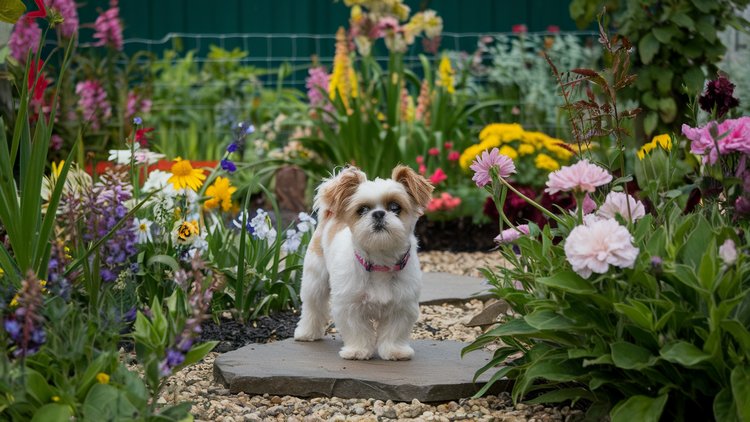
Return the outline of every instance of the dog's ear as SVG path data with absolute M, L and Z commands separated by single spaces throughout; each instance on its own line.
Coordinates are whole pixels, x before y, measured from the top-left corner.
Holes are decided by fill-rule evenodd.
M 338 174 L 324 184 L 320 193 L 322 202 L 329 213 L 335 215 L 341 215 L 348 205 L 348 201 L 356 191 L 359 185 L 367 180 L 365 175 L 362 171 L 355 167 L 347 167 Z
M 399 165 L 392 170 L 391 178 L 404 186 L 407 192 L 418 207 L 421 215 L 431 199 L 431 194 L 434 188 L 430 182 L 422 176 L 417 173 L 409 166 Z

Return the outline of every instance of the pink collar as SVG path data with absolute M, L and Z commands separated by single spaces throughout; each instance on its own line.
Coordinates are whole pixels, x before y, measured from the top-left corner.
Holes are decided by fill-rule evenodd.
M 355 250 L 355 256 L 360 264 L 364 267 L 367 272 L 386 272 L 399 271 L 403 269 L 407 265 L 410 255 L 410 251 L 407 251 L 395 266 L 376 265 L 371 262 L 367 261 Z

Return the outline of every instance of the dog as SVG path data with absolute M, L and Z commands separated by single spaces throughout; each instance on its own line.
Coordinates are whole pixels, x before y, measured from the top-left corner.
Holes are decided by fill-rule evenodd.
M 392 170 L 391 179 L 367 180 L 365 173 L 354 167 L 348 167 L 323 182 L 317 189 L 313 205 L 320 221 L 313 235 L 304 259 L 300 297 L 302 301 L 301 316 L 293 337 L 298 341 L 314 341 L 324 337 L 331 315 L 344 344 L 339 353 L 341 358 L 353 360 L 368 360 L 377 352 L 383 360 L 410 360 L 415 352 L 409 344 L 412 329 L 419 316 L 419 299 L 422 283 L 422 274 L 417 254 L 417 240 L 414 234 L 415 225 L 429 203 L 434 188 L 429 181 L 407 166 L 399 165 Z

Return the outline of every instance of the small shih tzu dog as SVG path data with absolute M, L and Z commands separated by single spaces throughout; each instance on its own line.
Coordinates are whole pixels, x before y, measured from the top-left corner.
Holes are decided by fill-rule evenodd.
M 366 174 L 357 168 L 349 167 L 323 182 L 317 189 L 314 205 L 320 222 L 314 233 L 304 260 L 301 293 L 302 304 L 301 317 L 294 334 L 295 341 L 316 341 L 324 336 L 331 315 L 344 344 L 339 353 L 343 359 L 369 360 L 376 350 L 381 358 L 387 360 L 409 360 L 415 352 L 409 345 L 410 334 L 419 314 L 418 302 L 422 283 L 422 274 L 417 256 L 417 241 L 413 233 L 416 223 L 430 200 L 433 187 L 427 180 L 408 167 L 400 165 L 393 169 L 391 179 L 367 180 Z

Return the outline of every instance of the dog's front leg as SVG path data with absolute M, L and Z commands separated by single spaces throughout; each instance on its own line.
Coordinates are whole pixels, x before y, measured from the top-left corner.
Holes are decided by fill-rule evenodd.
M 376 342 L 376 334 L 372 322 L 366 314 L 362 311 L 360 303 L 333 303 L 333 318 L 337 329 L 341 335 L 344 344 L 339 353 L 341 358 L 353 360 L 366 360 L 371 358 L 374 354 Z
M 417 303 L 411 303 L 396 307 L 394 307 L 384 314 L 378 324 L 378 353 L 381 358 L 385 360 L 410 360 L 414 354 L 414 350 L 409 345 L 409 341 L 411 337 L 411 331 L 419 316 L 419 307 Z
M 295 341 L 315 341 L 323 337 L 328 326 L 330 316 L 329 307 L 330 289 L 328 272 L 323 261 L 323 256 L 308 252 L 305 257 L 300 295 L 302 302 L 301 316 L 294 333 Z

